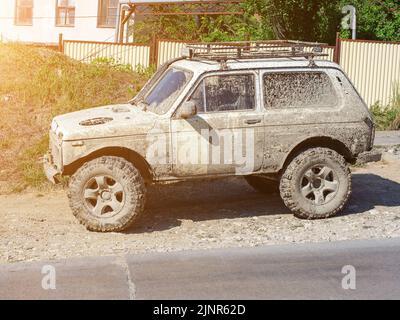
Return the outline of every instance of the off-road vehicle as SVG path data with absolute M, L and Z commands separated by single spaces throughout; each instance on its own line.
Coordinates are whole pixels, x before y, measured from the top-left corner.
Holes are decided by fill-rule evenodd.
M 331 217 L 344 208 L 351 192 L 351 178 L 349 164 L 354 163 L 360 155 L 373 148 L 374 126 L 370 112 L 348 78 L 337 64 L 323 60 L 322 45 L 289 41 L 271 42 L 195 44 L 186 47 L 183 56 L 161 66 L 136 97 L 127 104 L 113 105 L 84 110 L 55 117 L 50 129 L 50 152 L 45 157 L 45 172 L 50 181 L 56 182 L 59 176 L 70 176 L 68 195 L 71 209 L 76 218 L 91 231 L 119 231 L 128 227 L 144 211 L 147 185 L 176 182 L 193 179 L 223 177 L 235 175 L 243 176 L 251 186 L 262 192 L 279 191 L 286 206 L 299 218 L 313 219 Z

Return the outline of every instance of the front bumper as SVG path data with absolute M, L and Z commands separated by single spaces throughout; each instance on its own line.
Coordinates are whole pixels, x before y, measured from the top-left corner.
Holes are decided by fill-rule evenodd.
M 371 162 L 376 162 L 381 160 L 382 156 L 382 152 L 378 151 L 380 150 L 373 149 L 370 151 L 368 151 L 361 153 L 357 156 L 357 160 L 356 163 L 359 164 L 363 164 Z
M 47 178 L 51 183 L 55 184 L 59 183 L 59 180 L 57 178 L 57 177 L 60 173 L 55 167 L 53 161 L 52 163 L 52 158 L 50 154 L 46 154 L 43 158 L 43 165 L 45 174 Z

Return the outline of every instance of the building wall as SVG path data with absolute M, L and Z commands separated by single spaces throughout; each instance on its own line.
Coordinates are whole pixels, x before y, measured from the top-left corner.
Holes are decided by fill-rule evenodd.
M 0 0 L 0 39 L 7 41 L 17 41 L 35 43 L 58 43 L 59 34 L 62 33 L 65 39 L 99 41 L 111 42 L 114 41 L 115 28 L 97 28 L 98 0 L 76 0 L 75 23 L 75 27 L 56 27 L 56 0 L 34 0 L 33 17 L 33 26 L 19 26 L 14 24 L 15 10 L 15 4 L 16 0 Z

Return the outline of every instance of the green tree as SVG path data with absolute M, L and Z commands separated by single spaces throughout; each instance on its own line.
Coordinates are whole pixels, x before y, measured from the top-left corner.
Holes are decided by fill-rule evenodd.
M 135 33 L 135 41 L 142 42 L 147 42 L 154 36 L 164 38 L 188 41 L 223 41 L 246 40 L 291 39 L 297 40 L 326 42 L 334 45 L 337 31 L 341 31 L 342 37 L 350 37 L 350 31 L 341 29 L 341 21 L 344 15 L 341 11 L 345 5 L 352 4 L 357 8 L 357 19 L 358 37 L 364 39 L 374 39 L 392 41 L 400 41 L 400 0 L 258 0 L 246 0 L 241 4 L 243 15 L 192 16 L 188 15 L 148 16 L 140 18 L 131 31 Z
M 354 5 L 357 10 L 357 37 L 362 39 L 389 41 L 400 41 L 400 4 L 399 0 L 387 0 L 383 1 L 379 0 L 341 0 L 341 6 L 348 4 Z M 341 29 L 341 36 L 345 38 L 349 38 L 351 34 L 350 30 Z
M 274 34 L 272 29 L 266 22 L 265 15 L 263 12 L 263 0 L 247 0 L 242 3 L 241 6 L 243 13 L 242 15 L 224 15 L 213 17 L 215 16 L 204 16 L 202 20 L 202 31 L 207 31 L 199 37 L 205 41 L 225 41 L 258 40 L 274 39 Z
M 339 10 L 339 0 L 264 0 L 265 4 L 262 14 L 265 15 L 266 23 L 273 29 L 275 37 L 279 39 L 292 39 L 306 41 L 316 41 L 332 43 L 335 41 L 335 33 L 341 20 L 341 14 Z
M 199 40 L 198 36 L 200 32 L 198 24 L 194 16 L 179 15 L 175 16 L 139 16 L 133 27 L 131 27 L 129 32 L 134 35 L 134 42 L 149 43 L 154 36 L 165 39 L 189 41 L 194 40 Z
M 240 5 L 243 11 L 243 15 L 214 15 L 210 16 L 206 15 L 193 16 L 189 15 L 167 15 L 139 17 L 134 26 L 130 31 L 134 36 L 135 42 L 148 42 L 153 37 L 190 41 L 227 41 L 269 39 L 274 37 L 272 30 L 265 22 L 265 17 L 262 16 L 260 8 L 262 8 L 262 1 L 258 0 L 247 0 Z M 231 11 L 235 11 L 235 8 L 230 8 Z M 177 12 L 180 9 L 176 8 Z

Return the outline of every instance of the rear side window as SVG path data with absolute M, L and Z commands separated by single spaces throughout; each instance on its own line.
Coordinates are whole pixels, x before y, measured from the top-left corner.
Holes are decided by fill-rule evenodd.
M 278 72 L 276 73 L 266 73 L 263 78 L 264 96 L 265 108 L 297 108 L 320 107 L 332 107 L 337 105 L 338 99 L 335 90 L 329 77 L 325 72 Z
M 195 102 L 198 110 L 198 112 L 217 112 L 228 111 L 247 110 L 255 108 L 255 83 L 253 74 L 241 74 L 239 75 L 226 75 L 210 76 L 202 80 L 191 97 L 190 100 Z

